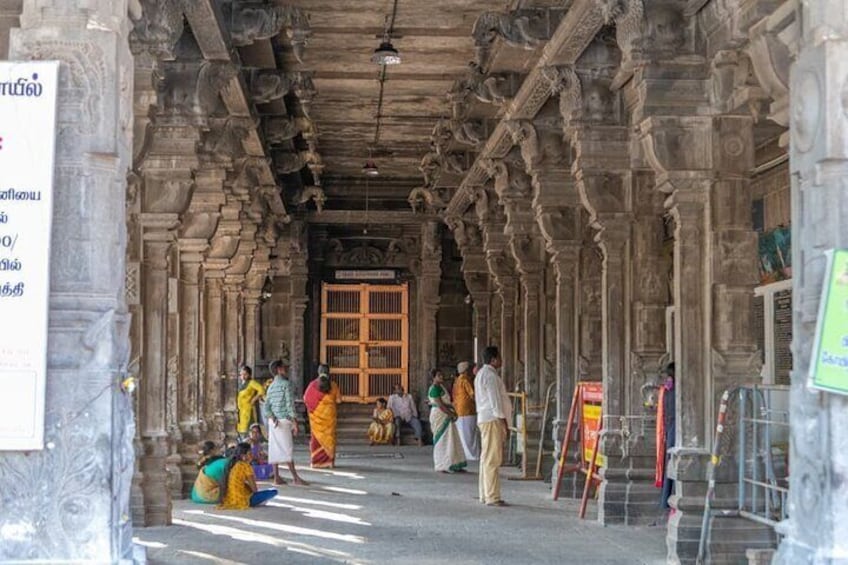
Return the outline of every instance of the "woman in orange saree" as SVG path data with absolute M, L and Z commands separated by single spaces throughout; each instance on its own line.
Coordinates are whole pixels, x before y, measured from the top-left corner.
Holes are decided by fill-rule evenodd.
M 329 366 L 321 365 L 318 370 L 318 378 L 314 379 L 307 387 L 304 394 L 304 400 L 308 413 L 311 435 L 310 442 L 311 464 L 312 468 L 333 468 L 335 460 L 337 424 L 337 404 L 341 402 L 341 395 L 337 384 L 330 381 L 329 374 Z

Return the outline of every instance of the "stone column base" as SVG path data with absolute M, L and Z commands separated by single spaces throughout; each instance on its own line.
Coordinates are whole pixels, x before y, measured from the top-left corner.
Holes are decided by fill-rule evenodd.
M 144 437 L 140 440 L 144 451 L 138 461 L 139 475 L 139 484 L 141 492 L 141 500 L 134 500 L 133 510 L 134 522 L 136 526 L 152 526 L 171 525 L 171 499 L 168 473 L 166 469 L 166 461 L 169 449 L 168 438 L 164 437 Z

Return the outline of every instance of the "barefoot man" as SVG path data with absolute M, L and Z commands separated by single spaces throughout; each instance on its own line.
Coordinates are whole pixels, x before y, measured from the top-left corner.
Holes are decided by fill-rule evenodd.
M 268 427 L 269 445 L 268 462 L 273 465 L 274 475 L 274 483 L 278 485 L 286 484 L 279 474 L 279 464 L 287 464 L 295 485 L 307 485 L 308 483 L 302 480 L 296 471 L 293 459 L 293 436 L 298 434 L 298 426 L 296 417 L 292 387 L 287 375 L 287 364 L 277 359 L 270 364 L 269 369 L 274 378 L 266 393 L 266 409 L 268 416 Z

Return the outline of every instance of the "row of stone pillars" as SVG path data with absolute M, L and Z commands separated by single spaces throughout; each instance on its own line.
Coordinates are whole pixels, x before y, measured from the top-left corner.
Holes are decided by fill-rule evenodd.
M 700 527 L 704 472 L 717 398 L 726 387 L 759 379 L 758 353 L 751 320 L 753 288 L 758 279 L 756 237 L 751 225 L 749 180 L 754 164 L 753 119 L 746 115 L 720 113 L 709 103 L 709 77 L 702 62 L 677 56 L 695 47 L 692 38 L 673 36 L 633 51 L 633 43 L 644 28 L 625 25 L 635 16 L 627 8 L 612 15 L 620 25 L 617 47 L 602 37 L 590 44 L 573 66 L 550 67 L 546 70 L 554 96 L 532 121 L 507 122 L 514 147 L 483 163 L 492 183 L 473 188 L 474 210 L 448 219 L 463 253 L 467 285 L 474 295 L 478 329 L 483 327 L 482 315 L 490 318 L 484 334 L 502 344 L 507 378 L 519 382 L 534 405 L 541 403 L 546 378 L 539 362 L 547 340 L 537 321 L 545 318 L 538 301 L 540 273 L 553 270 L 557 302 L 553 329 L 556 345 L 557 419 L 554 438 L 559 440 L 574 384 L 577 379 L 603 380 L 605 434 L 600 448 L 609 463 L 603 470 L 599 519 L 605 523 L 647 523 L 659 518 L 658 492 L 653 486 L 654 448 L 652 412 L 643 406 L 643 390 L 657 382 L 662 363 L 673 358 L 677 368 L 677 449 L 670 471 L 678 486 L 670 504 L 677 510 L 670 526 L 670 555 L 674 560 L 691 558 Z M 647 5 L 637 17 L 652 21 L 673 8 Z M 664 254 L 664 223 L 674 223 L 673 257 Z M 673 343 L 666 343 L 666 308 L 674 307 Z M 489 289 L 497 292 L 493 303 L 480 300 L 487 276 Z M 495 310 L 501 313 L 499 324 L 492 323 Z M 510 337 L 521 335 L 516 351 Z

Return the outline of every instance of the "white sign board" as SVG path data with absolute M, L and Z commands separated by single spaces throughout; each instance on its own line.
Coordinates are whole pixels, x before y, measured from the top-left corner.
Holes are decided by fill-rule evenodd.
M 56 108 L 59 62 L 0 62 L 0 450 L 34 450 L 43 448 L 48 326 L 49 268 L 56 127 Z
M 396 275 L 394 270 L 336 270 L 335 277 L 338 280 L 348 280 L 352 279 L 359 280 L 394 280 Z

